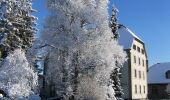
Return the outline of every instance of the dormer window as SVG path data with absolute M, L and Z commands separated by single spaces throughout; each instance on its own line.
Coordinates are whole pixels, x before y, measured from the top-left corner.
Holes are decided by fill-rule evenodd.
M 170 71 L 169 69 L 166 73 L 166 78 L 169 79 L 170 79 Z

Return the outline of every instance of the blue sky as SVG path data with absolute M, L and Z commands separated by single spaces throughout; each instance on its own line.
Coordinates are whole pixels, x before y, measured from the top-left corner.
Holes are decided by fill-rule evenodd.
M 148 53 L 149 61 L 150 65 L 161 62 L 170 62 L 170 0 L 114 0 L 114 3 L 119 10 L 118 16 L 119 20 L 119 22 L 125 25 L 134 32 L 145 42 L 147 51 Z
M 149 59 L 149 65 L 152 65 L 156 63 L 165 62 L 170 62 L 170 5 L 170 0 L 111 0 L 110 3 L 109 8 L 110 8 L 114 1 L 114 5 L 119 9 L 118 18 L 120 23 L 125 25 L 135 33 L 145 42 L 148 55 Z M 33 8 L 38 10 L 39 11 L 34 14 L 40 19 L 37 21 L 38 25 L 38 29 L 41 30 L 43 22 L 43 20 L 47 14 L 47 12 L 45 8 L 45 1 L 43 0 L 34 0 L 33 4 Z M 111 9 L 108 11 L 111 12 Z

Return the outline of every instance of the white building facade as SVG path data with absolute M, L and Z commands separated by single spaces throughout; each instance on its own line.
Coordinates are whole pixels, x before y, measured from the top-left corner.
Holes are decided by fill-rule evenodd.
M 118 31 L 120 36 L 118 40 L 119 44 L 123 46 L 124 49 L 127 53 L 128 60 L 127 61 L 124 65 L 122 69 L 121 70 L 122 75 L 121 76 L 121 82 L 124 94 L 123 97 L 126 100 L 135 100 L 135 99 L 139 100 L 143 100 L 147 99 L 148 90 L 147 81 L 147 76 L 148 62 L 147 55 L 144 42 L 131 31 L 129 29 L 122 25 L 119 26 L 119 31 Z

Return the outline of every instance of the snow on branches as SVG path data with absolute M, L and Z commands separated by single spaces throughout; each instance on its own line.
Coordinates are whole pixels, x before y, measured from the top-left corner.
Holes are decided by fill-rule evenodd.
M 47 6 L 51 14 L 47 18 L 42 32 L 41 39 L 48 44 L 52 45 L 57 48 L 50 49 L 45 66 L 46 70 L 46 79 L 47 86 L 56 88 L 53 90 L 53 96 L 58 96 L 64 98 L 64 100 L 68 100 L 69 98 L 78 100 L 82 100 L 86 98 L 91 98 L 99 100 L 113 100 L 115 99 L 114 95 L 114 91 L 111 84 L 110 79 L 110 75 L 114 68 L 116 68 L 116 61 L 121 64 L 125 61 L 125 55 L 122 48 L 118 44 L 113 38 L 113 34 L 109 26 L 107 6 L 108 4 L 108 0 L 47 0 Z M 94 94 L 96 95 L 87 95 L 90 93 Z M 114 56 L 119 56 L 118 58 Z
M 14 99 L 21 96 L 26 97 L 30 95 L 32 90 L 32 93 L 35 88 L 36 90 L 37 82 L 37 73 L 34 72 L 34 71 L 29 65 L 26 59 L 25 54 L 22 50 L 18 49 L 3 60 L 5 61 L 1 62 L 0 69 L 0 90 L 3 90 L 7 95 L 8 96 L 12 99 Z
M 13 51 L 15 48 L 19 48 L 26 49 L 31 45 L 34 38 L 34 35 L 36 31 L 35 27 L 34 27 L 36 23 L 35 22 L 36 18 L 30 14 L 34 11 L 32 8 L 31 0 L 1 0 L 0 3 L 0 49 L 2 54 L 1 57 L 4 58 L 6 57 L 9 52 L 9 51 Z

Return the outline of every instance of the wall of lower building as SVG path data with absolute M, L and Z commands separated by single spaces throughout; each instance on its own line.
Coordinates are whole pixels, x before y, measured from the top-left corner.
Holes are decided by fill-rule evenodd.
M 170 97 L 166 92 L 166 88 L 167 84 L 149 84 L 148 87 L 148 97 L 150 100 L 161 99 L 168 99 L 169 100 L 170 98 L 168 97 Z
M 129 67 L 128 69 L 129 65 L 129 63 L 127 60 L 124 64 L 123 68 L 121 70 L 121 74 L 122 72 L 121 77 L 122 78 L 120 78 L 123 91 L 124 95 L 123 93 L 123 98 L 125 99 L 129 98 L 129 94 L 130 96 L 129 92 L 130 94 L 129 90 L 130 92 L 129 88 L 130 89 L 129 85 L 130 87 L 129 81 L 130 83 L 130 78 L 128 77 L 129 73 Z

